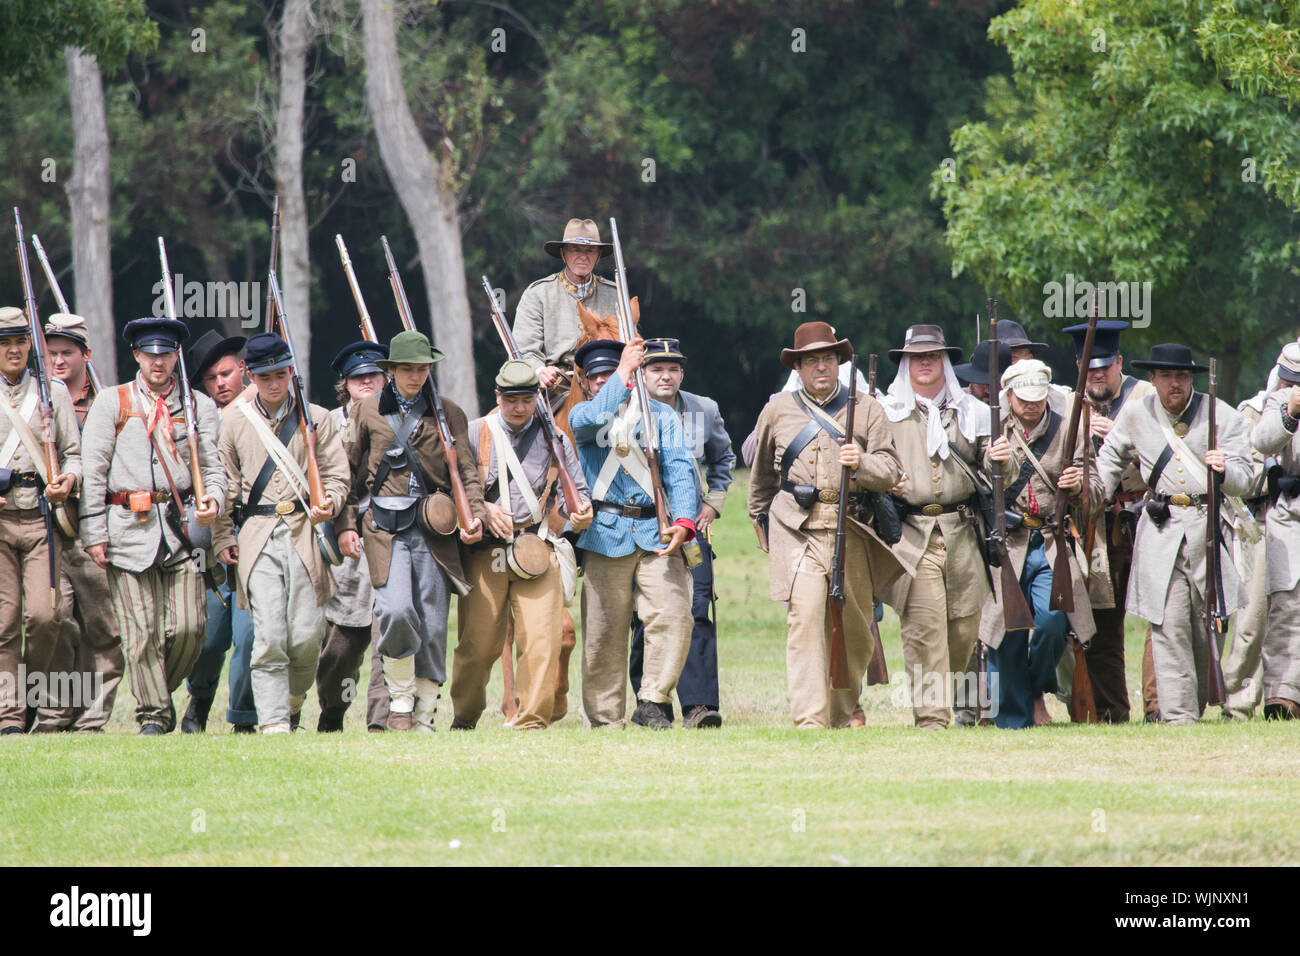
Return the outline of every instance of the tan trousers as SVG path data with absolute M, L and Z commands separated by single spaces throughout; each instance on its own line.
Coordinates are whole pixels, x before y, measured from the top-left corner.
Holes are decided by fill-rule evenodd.
M 59 591 L 61 623 L 54 653 L 49 664 L 50 672 L 76 675 L 77 687 L 93 689 L 93 697 L 75 701 L 60 699 L 52 706 L 40 708 L 34 728 L 38 732 L 65 729 L 84 731 L 101 728 L 109 721 L 124 668 L 121 640 L 109 593 L 107 572 L 96 565 L 78 541 L 63 548 Z
M 59 624 L 56 607 L 51 607 L 49 555 L 44 522 L 38 509 L 6 509 L 0 511 L 0 729 L 12 726 L 23 727 L 30 689 L 45 683 L 42 675 L 46 675 L 56 646 Z M 56 562 L 62 548 L 55 533 Z
M 137 702 L 136 721 L 167 725 L 171 703 L 171 694 L 191 672 L 201 651 L 205 635 L 206 605 L 203 579 L 191 563 L 174 570 L 165 570 L 156 565 L 139 573 L 129 572 L 110 565 L 108 571 L 109 587 L 115 616 L 120 628 L 127 681 Z
M 254 630 L 250 675 L 259 726 L 263 728 L 289 723 L 291 714 L 300 712 L 304 699 L 314 680 L 325 629 L 324 608 L 317 604 L 317 597 L 309 571 L 294 547 L 288 523 L 280 522 L 263 547 L 249 574 L 247 583 L 248 599 Z
M 1269 605 L 1265 567 L 1265 539 L 1263 535 L 1253 547 L 1243 545 L 1244 566 L 1237 569 L 1248 589 L 1248 604 L 1233 614 L 1233 637 L 1222 663 L 1228 699 L 1226 710 L 1233 717 L 1247 719 L 1258 708 L 1263 698 L 1262 654 L 1268 625 Z
M 829 656 L 832 628 L 827 601 L 835 544 L 834 529 L 803 532 L 806 547 L 796 567 L 787 614 L 787 680 L 792 718 L 797 728 L 847 727 L 858 701 L 862 679 L 874 650 L 869 625 L 874 608 L 871 578 L 864 545 L 856 534 L 849 532 L 845 539 L 845 599 L 843 616 L 850 685 L 849 689 L 831 690 L 829 679 Z
M 1165 603 L 1162 624 L 1151 626 L 1151 646 L 1160 712 L 1165 721 L 1172 724 L 1187 724 L 1196 722 L 1205 708 L 1208 696 L 1209 646 L 1204 623 L 1204 599 L 1197 587 L 1185 542 L 1180 549 L 1171 577 Z
M 457 644 L 453 656 L 450 694 L 456 721 L 474 726 L 486 706 L 486 688 L 494 665 L 501 655 L 512 618 L 516 656 L 515 685 L 518 703 L 512 724 L 515 729 L 544 729 L 549 725 L 554 705 L 562 632 L 563 587 L 558 563 L 552 551 L 549 568 L 541 575 L 525 582 L 506 569 L 500 548 L 465 551 L 463 565 L 472 590 L 459 599 Z
M 955 680 L 963 676 L 978 634 L 979 613 L 957 618 L 949 617 L 948 610 L 946 572 L 948 553 L 945 539 L 936 524 L 917 567 L 904 610 L 900 617 L 905 666 L 913 703 L 914 723 L 918 728 L 941 729 L 949 724 Z
M 581 609 L 583 626 L 582 699 L 587 721 L 593 726 L 622 725 L 625 717 L 631 618 L 634 608 L 646 628 L 641 699 L 668 704 L 688 654 L 693 621 L 691 610 L 693 579 L 679 551 L 665 557 L 638 548 L 628 555 L 614 559 L 590 550 L 585 555 Z

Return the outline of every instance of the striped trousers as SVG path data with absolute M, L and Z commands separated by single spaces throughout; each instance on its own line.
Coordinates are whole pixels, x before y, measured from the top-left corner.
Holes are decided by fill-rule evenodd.
M 191 672 L 202 649 L 205 634 L 206 604 L 202 577 L 191 565 L 187 564 L 172 572 L 155 566 L 139 573 L 129 572 L 110 565 L 108 571 L 113 608 L 121 633 L 126 674 L 131 691 L 137 700 L 136 723 L 168 724 L 172 693 Z

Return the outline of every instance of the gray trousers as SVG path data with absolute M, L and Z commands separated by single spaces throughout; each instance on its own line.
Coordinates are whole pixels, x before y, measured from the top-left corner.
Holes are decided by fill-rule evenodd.
M 1268 619 L 1269 598 L 1266 592 L 1267 578 L 1265 571 L 1265 536 L 1253 546 L 1242 543 L 1243 560 L 1238 570 L 1248 589 L 1248 604 L 1233 615 L 1233 638 L 1222 663 L 1228 697 L 1227 711 L 1237 718 L 1248 719 L 1261 702 L 1263 687 L 1261 659 Z
M 450 587 L 448 580 L 428 548 L 421 531 L 414 526 L 394 536 L 387 580 L 383 586 L 374 588 L 375 613 L 380 633 L 378 652 L 385 657 L 400 659 L 415 655 L 415 676 L 442 684 L 446 682 L 447 621 Z
M 254 629 L 254 638 L 251 659 L 251 681 L 259 725 L 263 727 L 289 722 L 291 713 L 299 711 L 314 679 L 325 628 L 324 609 L 316 604 L 316 594 L 309 572 L 294 547 L 288 525 L 280 521 L 255 562 L 247 582 L 248 598 Z
M 1264 699 L 1281 698 L 1300 704 L 1300 597 L 1298 588 L 1287 591 L 1277 591 L 1268 596 L 1268 622 L 1262 648 L 1263 668 L 1263 695 Z
M 1152 652 L 1161 715 L 1171 724 L 1193 723 L 1200 718 L 1208 700 L 1209 646 L 1204 621 L 1204 596 L 1193 573 L 1185 541 L 1181 546 L 1170 580 L 1161 624 L 1151 627 Z M 1222 635 L 1216 637 L 1222 645 Z

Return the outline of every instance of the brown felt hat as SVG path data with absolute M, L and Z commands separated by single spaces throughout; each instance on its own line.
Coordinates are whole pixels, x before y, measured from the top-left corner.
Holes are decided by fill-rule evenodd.
M 809 353 L 835 349 L 837 359 L 842 363 L 848 361 L 853 355 L 852 344 L 846 339 L 836 339 L 835 329 L 827 323 L 818 321 L 801 324 L 795 331 L 793 348 L 782 349 L 781 361 L 784 366 L 792 370 L 797 368 L 802 355 Z

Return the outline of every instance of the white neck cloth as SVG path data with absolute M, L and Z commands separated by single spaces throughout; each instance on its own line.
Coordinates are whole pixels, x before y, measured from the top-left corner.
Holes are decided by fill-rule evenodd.
M 910 359 L 905 355 L 900 359 L 898 371 L 881 404 L 888 420 L 895 422 L 905 420 L 919 406 L 926 411 L 926 451 L 929 456 L 937 455 L 945 461 L 950 453 L 941 415 L 942 408 L 946 405 L 954 408 L 958 430 L 968 442 L 974 442 L 979 435 L 989 435 L 989 422 L 988 406 L 962 390 L 954 371 L 948 354 L 943 352 L 945 387 L 931 400 L 917 395 L 912 388 L 910 378 Z

